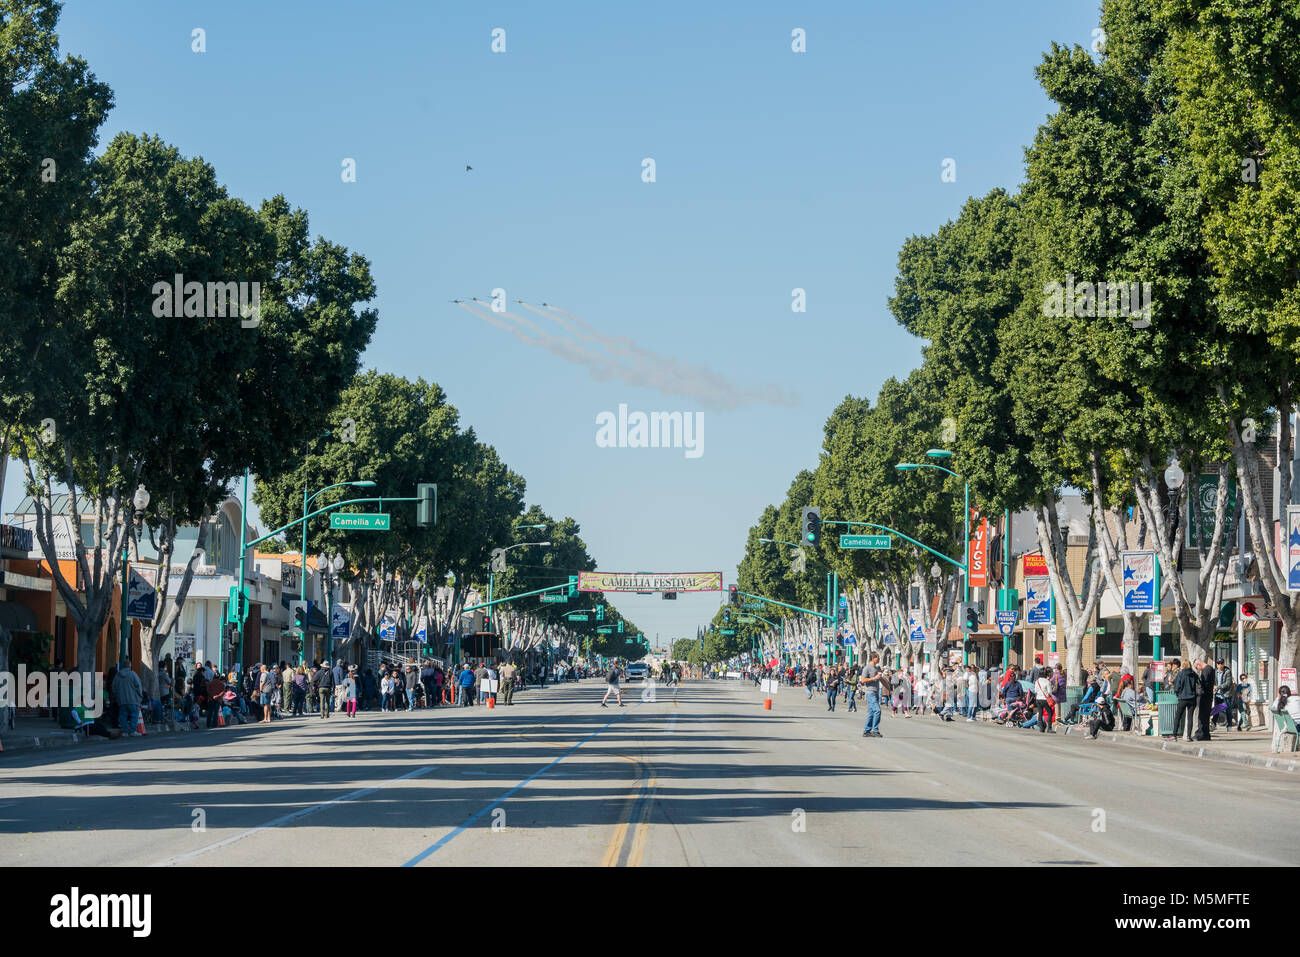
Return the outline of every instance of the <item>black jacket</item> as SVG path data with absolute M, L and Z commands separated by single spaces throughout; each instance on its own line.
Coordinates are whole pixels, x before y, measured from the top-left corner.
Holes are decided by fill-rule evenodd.
M 1179 671 L 1174 683 L 1174 691 L 1178 699 L 1185 700 L 1195 699 L 1197 695 L 1197 677 L 1192 668 L 1184 668 Z
M 1198 696 L 1205 700 L 1212 701 L 1216 688 L 1216 674 L 1213 668 L 1206 666 L 1201 670 L 1198 681 Z
M 332 669 L 321 666 L 313 680 L 313 685 L 316 690 L 332 691 L 335 683 Z

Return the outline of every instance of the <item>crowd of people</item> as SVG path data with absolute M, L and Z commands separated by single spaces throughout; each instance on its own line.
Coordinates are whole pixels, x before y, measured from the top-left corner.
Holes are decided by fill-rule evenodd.
M 788 685 L 805 688 L 808 700 L 818 693 L 826 696 L 828 711 L 834 712 L 841 694 L 849 711 L 856 711 L 859 699 L 866 703 L 869 717 L 863 736 L 879 737 L 877 708 L 890 707 L 892 714 L 907 718 L 929 712 L 946 721 L 987 719 L 1053 734 L 1057 724 L 1084 725 L 1093 738 L 1102 731 L 1133 730 L 1133 722 L 1153 704 L 1151 666 L 1140 675 L 1118 674 L 1100 661 L 1084 671 L 1082 699 L 1067 708 L 1067 679 L 1062 665 L 1044 665 L 1040 655 L 1032 668 L 955 665 L 941 667 L 935 679 L 915 670 L 882 668 L 874 653 L 865 664 L 805 664 L 748 669 L 744 676 L 757 683 L 764 678 L 776 678 Z M 1167 661 L 1162 687 L 1176 695 L 1177 707 L 1173 728 L 1163 730 L 1165 739 L 1211 740 L 1211 729 L 1220 718 L 1226 730 L 1251 730 L 1250 706 L 1255 698 L 1253 685 L 1246 674 L 1234 676 L 1221 659 L 1212 666 L 1200 657 L 1186 667 L 1177 658 Z M 1300 698 L 1284 686 L 1269 709 L 1300 715 Z

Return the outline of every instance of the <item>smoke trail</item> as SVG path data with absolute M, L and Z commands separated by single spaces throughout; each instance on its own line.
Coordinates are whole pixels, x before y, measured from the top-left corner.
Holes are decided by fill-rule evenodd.
M 707 407 L 728 410 L 753 404 L 791 406 L 799 404 L 798 397 L 774 385 L 757 388 L 736 385 L 705 366 L 687 363 L 646 350 L 629 337 L 605 335 L 577 316 L 559 307 L 547 305 L 544 311 L 527 303 L 520 303 L 528 310 L 559 325 L 575 338 L 554 335 L 532 320 L 509 312 L 489 313 L 465 303 L 459 304 L 470 313 L 498 328 L 508 331 L 525 344 L 539 346 L 566 360 L 587 367 L 595 378 L 603 381 L 615 377 L 629 384 L 694 399 Z M 603 347 L 604 352 L 589 349 L 579 342 Z

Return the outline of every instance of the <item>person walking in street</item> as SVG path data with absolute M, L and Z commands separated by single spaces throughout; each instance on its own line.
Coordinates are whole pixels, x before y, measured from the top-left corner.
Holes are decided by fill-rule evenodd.
M 391 674 L 385 669 L 380 683 L 381 687 L 381 703 L 380 707 L 381 713 L 393 711 L 394 709 L 393 705 L 395 681 Z
M 1181 732 L 1185 731 L 1185 741 L 1192 742 L 1194 714 L 1196 710 L 1197 688 L 1198 684 L 1196 675 L 1191 668 L 1181 668 L 1179 659 L 1173 659 L 1172 664 L 1177 670 L 1173 683 L 1173 688 L 1177 701 L 1177 710 L 1171 734 L 1165 735 L 1166 740 L 1176 740 Z
M 880 658 L 878 653 L 871 653 L 868 663 L 862 670 L 861 681 L 865 694 L 864 700 L 867 707 L 867 716 L 862 737 L 883 737 L 878 729 L 881 716 L 881 690 L 880 686 L 881 674 L 879 667 Z
M 829 672 L 826 680 L 828 707 L 828 712 L 833 712 L 835 708 L 836 699 L 838 695 L 840 684 L 840 677 L 838 668 L 832 667 Z
M 356 668 L 353 666 L 349 668 L 347 676 L 344 681 L 344 699 L 346 708 L 346 712 L 349 717 L 355 717 L 357 708 L 358 690 L 358 683 L 356 675 Z
M 267 665 L 261 663 L 257 678 L 257 687 L 258 701 L 261 707 L 262 713 L 259 723 L 270 723 L 272 719 L 272 705 L 275 686 L 275 680 Z
M 1214 703 L 1216 684 L 1215 672 L 1204 659 L 1198 658 L 1194 665 L 1197 672 L 1197 699 L 1198 731 L 1196 738 L 1200 741 L 1211 741 L 1210 731 L 1211 713 Z
M 848 702 L 847 712 L 857 712 L 856 702 L 858 694 L 860 681 L 860 673 L 858 669 L 854 667 L 848 667 L 844 680 Z
M 315 677 L 315 684 L 322 719 L 328 719 L 332 708 L 335 684 L 333 671 L 327 659 L 321 665 Z
M 617 662 L 612 662 L 608 670 L 607 677 L 607 688 L 600 704 L 601 707 L 607 707 L 606 701 L 611 693 L 615 693 L 619 708 L 624 706 L 621 697 L 621 690 L 619 682 L 620 678 L 620 669 Z

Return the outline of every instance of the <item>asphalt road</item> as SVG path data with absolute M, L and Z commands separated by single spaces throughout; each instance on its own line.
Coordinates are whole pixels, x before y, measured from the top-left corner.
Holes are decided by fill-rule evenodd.
M 988 725 L 884 716 L 881 740 L 860 737 L 865 711 L 828 713 L 824 699 L 783 688 L 770 712 L 748 682 L 694 681 L 644 702 L 638 684 L 625 691 L 626 708 L 599 708 L 604 683 L 590 680 L 521 693 L 514 706 L 296 719 L 269 730 L 257 725 L 0 757 L 0 865 L 501 865 L 1017 865 L 1296 865 L 1300 854 L 1295 838 L 1300 791 L 1295 775 L 1103 743 L 1085 743 Z

